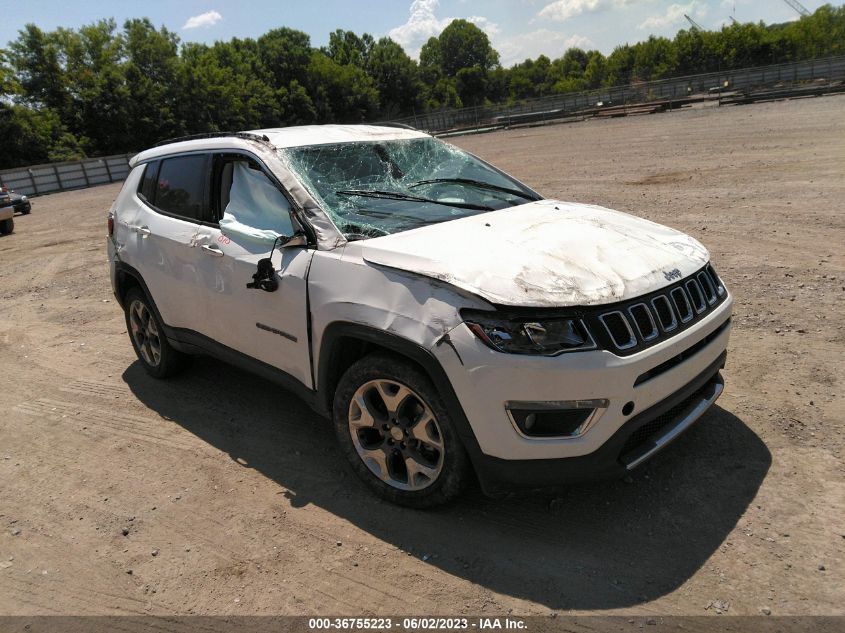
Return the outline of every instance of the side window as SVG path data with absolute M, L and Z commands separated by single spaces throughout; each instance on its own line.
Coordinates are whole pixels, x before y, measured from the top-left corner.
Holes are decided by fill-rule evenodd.
M 244 159 L 227 159 L 222 160 L 218 173 L 220 226 L 224 232 L 237 233 L 246 237 L 262 240 L 271 240 L 280 235 L 292 235 L 294 231 L 290 213 L 291 209 L 289 202 L 279 189 L 255 163 Z
M 206 155 L 192 155 L 169 158 L 162 160 L 158 173 L 154 205 L 163 211 L 186 218 L 201 221 L 205 219 L 203 211 L 208 176 Z
M 154 161 L 146 165 L 143 177 L 140 183 L 138 192 L 140 197 L 150 204 L 154 204 L 158 178 L 158 172 L 161 161 Z

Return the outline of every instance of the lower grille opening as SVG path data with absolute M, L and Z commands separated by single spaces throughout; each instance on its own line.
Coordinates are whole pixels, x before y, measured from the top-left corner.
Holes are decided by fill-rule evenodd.
M 693 404 L 698 402 L 708 393 L 712 390 L 711 384 L 707 383 L 687 398 L 664 413 L 644 424 L 630 435 L 620 452 L 620 459 L 632 452 L 638 449 L 656 435 L 677 421 L 682 414 Z

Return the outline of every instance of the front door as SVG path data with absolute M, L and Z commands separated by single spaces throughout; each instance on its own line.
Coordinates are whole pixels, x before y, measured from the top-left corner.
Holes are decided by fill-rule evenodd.
M 305 247 L 277 248 L 272 257 L 279 288 L 273 292 L 247 288 L 257 268 L 258 260 L 269 256 L 275 235 L 292 235 L 293 229 L 288 200 L 256 162 L 242 155 L 216 155 L 214 159 L 212 182 L 213 208 L 219 222 L 201 226 L 196 238 L 198 249 L 202 252 L 200 272 L 207 299 L 205 319 L 208 335 L 217 342 L 286 372 L 309 388 L 313 388 L 308 340 L 307 275 L 313 250 Z

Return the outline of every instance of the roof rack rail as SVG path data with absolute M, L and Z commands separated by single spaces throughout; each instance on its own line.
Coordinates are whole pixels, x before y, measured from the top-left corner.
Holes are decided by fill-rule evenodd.
M 398 122 L 389 121 L 376 124 L 385 127 L 391 127 L 402 128 L 411 130 L 418 131 L 416 128 L 408 124 Z
M 243 139 L 269 143 L 270 139 L 266 135 L 262 135 L 246 132 L 215 132 L 211 133 L 201 133 L 163 140 L 155 144 L 154 147 L 157 147 L 169 144 L 191 140 L 230 137 L 234 137 Z

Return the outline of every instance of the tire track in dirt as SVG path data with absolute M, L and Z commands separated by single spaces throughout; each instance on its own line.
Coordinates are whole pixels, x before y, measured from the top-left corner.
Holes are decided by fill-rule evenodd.
M 113 411 L 108 411 L 74 403 L 54 400 L 47 398 L 41 398 L 31 402 L 25 402 L 13 407 L 13 411 L 58 422 L 69 420 L 83 421 L 89 425 L 93 425 L 125 438 L 144 441 L 170 448 L 195 452 L 207 446 L 192 435 L 185 435 L 180 432 L 159 432 L 154 426 L 155 420 Z
M 127 388 L 116 383 L 108 383 L 90 380 L 80 379 L 59 387 L 60 391 L 88 396 L 94 396 L 109 399 L 116 399 L 126 397 L 129 393 Z
M 90 587 L 91 577 L 85 569 L 74 576 L 86 578 L 86 584 L 69 583 L 62 579 L 40 574 L 36 576 L 39 582 L 30 579 L 20 573 L 11 575 L 3 589 L 14 595 L 14 603 L 32 606 L 34 612 L 62 614 L 102 613 L 104 606 L 131 614 L 145 614 L 150 613 L 151 601 L 134 598 L 127 595 L 97 589 Z M 164 611 L 164 607 L 158 605 L 159 610 Z M 44 600 L 33 599 L 39 596 Z M 109 602 L 113 604 L 103 604 Z

